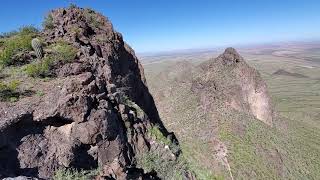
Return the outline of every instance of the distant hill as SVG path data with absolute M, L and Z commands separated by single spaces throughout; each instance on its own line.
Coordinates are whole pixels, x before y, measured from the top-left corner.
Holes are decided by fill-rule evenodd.
M 275 57 L 271 54 L 256 54 L 242 49 L 246 58 L 242 58 L 234 49 L 230 48 L 216 58 L 203 60 L 201 54 L 198 61 L 195 54 L 192 60 L 186 60 L 182 57 L 156 63 L 145 65 L 146 76 L 151 92 L 154 96 L 159 113 L 165 124 L 169 129 L 175 131 L 185 154 L 189 156 L 190 164 L 212 173 L 202 173 L 202 179 L 209 179 L 215 177 L 219 177 L 239 179 L 314 179 L 319 175 L 318 171 L 320 168 L 316 161 L 313 157 L 319 157 L 320 146 L 316 145 L 312 139 L 317 137 L 319 133 L 315 132 L 316 127 L 317 107 L 319 107 L 320 98 L 316 95 L 319 89 L 319 82 L 315 80 L 306 81 L 302 78 L 298 78 L 294 76 L 284 76 L 284 78 L 274 78 L 273 72 L 280 69 L 294 68 L 317 79 L 319 68 L 309 68 L 311 62 L 300 59 L 289 59 L 285 57 Z M 267 78 L 269 85 L 269 89 L 262 77 Z M 259 68 L 259 72 L 251 66 L 253 64 Z M 259 108 L 264 116 L 259 116 Z M 272 94 L 269 94 L 271 85 Z
M 286 76 L 290 76 L 298 78 L 307 78 L 309 77 L 302 74 L 289 72 L 285 70 L 281 69 L 279 69 L 279 70 L 273 73 L 273 75 L 279 75 Z

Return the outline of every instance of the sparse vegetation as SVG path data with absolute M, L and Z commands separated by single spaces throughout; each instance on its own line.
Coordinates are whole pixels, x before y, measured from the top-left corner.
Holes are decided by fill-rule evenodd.
M 91 27 L 99 28 L 102 24 L 102 22 L 98 21 L 97 15 L 92 9 L 88 8 L 86 8 L 84 12 L 84 17 L 85 17 L 87 22 L 89 23 Z
M 200 180 L 223 180 L 224 178 L 219 176 L 215 176 L 212 172 L 205 168 L 199 166 L 195 164 L 191 161 L 189 156 L 185 154 L 180 154 L 180 156 L 175 161 L 171 161 L 163 158 L 162 154 L 158 152 L 149 152 L 142 155 L 138 156 L 137 161 L 137 165 L 138 167 L 142 167 L 146 172 L 152 172 L 153 170 L 157 172 L 159 177 L 163 179 L 174 180 L 181 180 L 183 179 L 183 175 L 187 172 L 191 172 Z
M 0 82 L 0 100 L 3 101 L 17 101 L 18 97 L 19 97 L 18 86 L 20 85 L 20 81 L 16 80 L 14 80 L 8 83 Z
M 54 54 L 50 55 L 52 59 L 54 59 L 55 62 L 60 62 L 67 63 L 72 61 L 75 59 L 76 53 L 77 52 L 75 48 L 67 43 L 68 42 L 61 41 L 59 42 L 54 44 L 48 47 L 48 49 L 50 49 L 54 52 L 52 53 Z
M 79 171 L 75 169 L 67 169 L 63 168 L 56 171 L 54 175 L 53 180 L 83 180 L 94 179 L 94 177 L 98 175 L 99 171 L 98 169 L 94 170 L 81 170 Z
M 319 63 L 319 50 L 312 49 L 306 53 L 299 50 L 289 57 L 276 57 L 271 54 L 246 54 L 250 64 L 257 68 L 267 82 L 278 115 L 273 128 L 268 127 L 261 122 L 247 115 L 221 110 L 222 119 L 214 115 L 214 119 L 220 119 L 217 124 L 210 120 L 211 116 L 204 113 L 197 97 L 190 92 L 189 86 L 176 80 L 182 77 L 177 72 L 174 61 L 187 58 L 198 64 L 209 58 L 206 53 L 199 55 L 184 57 L 182 55 L 169 57 L 155 57 L 154 60 L 167 59 L 167 61 L 145 65 L 145 71 L 149 87 L 156 100 L 157 106 L 161 117 L 167 127 L 176 134 L 182 147 L 182 152 L 187 158 L 190 167 L 197 175 L 198 179 L 214 179 L 212 174 L 228 178 L 228 173 L 221 172 L 214 162 L 212 144 L 207 139 L 218 136 L 228 147 L 228 161 L 235 179 L 317 179 L 320 175 L 320 165 L 317 161 L 320 157 L 320 147 L 317 141 L 320 137 L 318 120 L 319 116 L 320 101 L 319 66 L 313 63 Z M 273 76 L 272 73 L 276 72 L 279 68 L 305 75 L 308 79 L 285 76 Z M 215 134 L 209 134 L 216 129 L 220 130 Z M 292 56 L 298 56 L 293 61 Z M 306 56 L 311 60 L 305 61 Z M 152 61 L 148 58 L 146 62 Z M 226 78 L 220 75 L 222 79 Z
M 168 138 L 163 135 L 163 133 L 162 133 L 157 125 L 154 126 L 149 129 L 148 128 L 148 132 L 149 136 L 150 136 L 156 140 L 165 144 L 166 145 L 171 145 L 172 143 Z
M 39 32 L 39 30 L 35 27 L 31 25 L 26 25 L 28 26 L 24 26 L 20 28 L 19 27 L 19 32 L 18 34 L 22 36 L 36 36 Z
M 149 172 L 156 171 L 158 176 L 163 179 L 174 180 L 176 180 L 183 179 L 183 175 L 186 171 L 188 168 L 188 166 L 184 158 L 180 157 L 176 160 L 175 161 L 171 160 L 165 159 L 162 157 L 161 153 L 157 152 L 150 152 L 152 151 L 143 154 L 137 158 L 137 165 L 138 167 L 142 167 L 146 172 Z
M 235 115 L 233 111 L 230 113 L 225 113 L 225 118 L 221 126 L 219 133 L 219 138 L 224 142 L 229 143 L 229 158 L 232 174 L 241 179 L 250 177 L 248 178 L 260 177 L 263 179 L 277 179 L 277 164 L 273 161 L 267 158 L 268 156 L 266 151 L 273 151 L 278 147 L 275 145 L 280 143 L 277 137 L 277 133 L 274 130 L 258 120 L 244 114 L 242 115 Z M 236 131 L 234 127 L 240 126 L 240 124 L 246 124 L 247 126 L 242 136 Z M 254 174 L 250 173 L 254 171 Z
M 26 72 L 28 76 L 33 77 L 46 77 L 52 75 L 50 71 L 54 62 L 54 61 L 51 56 L 43 58 L 41 61 L 40 61 L 29 64 L 26 66 L 25 71 Z
M 13 58 L 14 55 L 19 52 L 28 51 L 32 50 L 31 41 L 33 37 L 37 35 L 38 31 L 37 29 L 32 26 L 27 26 L 20 28 L 20 29 L 18 33 L 12 33 L 15 35 L 12 35 L 2 41 L 2 46 L 0 50 L 0 66 L 6 66 L 11 65 L 15 63 L 15 61 Z
M 124 95 L 119 96 L 121 97 L 121 101 L 124 105 L 125 104 L 134 109 L 136 114 L 138 118 L 142 118 L 143 117 L 145 113 L 144 112 L 141 108 L 142 107 L 138 106 L 135 102 L 133 102 L 128 96 Z
M 42 91 L 37 91 L 36 94 L 37 96 L 41 97 L 45 95 L 46 94 Z
M 79 27 L 72 27 L 71 30 L 71 32 L 75 34 L 77 36 L 80 34 L 81 30 Z
M 46 29 L 53 29 L 54 27 L 53 18 L 51 14 L 49 13 L 45 18 L 42 24 L 42 26 Z
M 201 152 L 197 152 L 198 150 L 194 147 L 198 146 L 202 146 L 196 143 L 192 143 L 194 144 L 191 146 L 184 144 L 181 145 L 183 155 L 189 166 L 189 169 L 196 175 L 197 179 L 202 180 L 222 180 L 224 179 L 223 176 L 218 176 L 213 173 L 213 170 L 207 167 L 205 167 L 197 160 L 197 156 L 195 154 L 199 153 L 200 154 L 204 154 Z
M 62 63 L 60 64 L 68 63 L 73 61 L 76 55 L 76 49 L 70 45 L 65 42 L 59 42 L 57 43 L 52 45 L 48 47 L 52 52 L 53 53 L 49 54 L 40 61 L 35 62 L 30 64 L 26 66 L 25 70 L 28 76 L 35 77 L 46 77 L 51 76 L 54 74 L 50 71 L 52 70 L 54 65 L 57 64 Z
M 96 38 L 97 42 L 100 43 L 104 43 L 108 41 L 107 36 L 105 35 L 97 35 Z

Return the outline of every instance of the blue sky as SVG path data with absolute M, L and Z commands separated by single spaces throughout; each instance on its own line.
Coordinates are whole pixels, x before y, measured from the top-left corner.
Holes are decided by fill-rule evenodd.
M 20 26 L 31 24 L 41 27 L 41 23 L 44 16 L 50 9 L 67 6 L 71 3 L 76 4 L 81 7 L 90 7 L 106 15 L 113 23 L 115 29 L 123 34 L 125 40 L 138 52 L 166 51 L 167 50 L 197 48 L 205 48 L 219 46 L 225 46 L 237 44 L 261 43 L 283 41 L 313 39 L 320 39 L 320 0 L 81 0 L 72 0 L 68 1 L 58 0 L 9 0 L 7 1 L 1 1 L 0 22 L 0 32 L 4 32 L 16 29 Z

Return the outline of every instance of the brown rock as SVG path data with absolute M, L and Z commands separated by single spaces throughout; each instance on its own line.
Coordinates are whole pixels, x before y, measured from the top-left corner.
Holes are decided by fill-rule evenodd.
M 227 106 L 229 106 L 237 110 L 251 114 L 260 120 L 271 126 L 274 114 L 271 99 L 268 93 L 266 84 L 261 77 L 258 71 L 248 65 L 234 48 L 227 48 L 224 52 L 216 58 L 202 64 L 198 69 L 203 76 L 197 77 L 193 80 L 191 90 L 201 95 L 201 103 L 206 110 L 212 106 L 217 98 L 223 100 Z
M 58 9 L 51 12 L 53 19 L 54 29 L 46 29 L 41 33 L 46 44 L 50 44 L 62 40 L 66 41 L 78 49 L 76 62 L 66 64 L 62 66 L 57 65 L 56 70 L 57 77 L 47 82 L 41 82 L 37 88 L 46 91 L 43 97 L 34 96 L 22 99 L 15 103 L 0 102 L 0 178 L 17 176 L 22 175 L 47 179 L 51 178 L 55 171 L 60 168 L 72 168 L 89 170 L 105 166 L 103 177 L 128 178 L 136 179 L 145 176 L 143 169 L 136 168 L 134 158 L 139 154 L 150 150 L 149 144 L 151 140 L 146 133 L 147 128 L 157 123 L 164 135 L 168 134 L 160 119 L 152 97 L 147 88 L 142 67 L 131 48 L 125 44 L 120 33 L 114 31 L 111 23 L 103 16 L 88 9 L 70 8 L 66 9 Z M 139 106 L 143 112 L 144 116 L 138 117 L 132 112 L 137 111 L 124 102 L 121 102 L 124 96 Z M 94 18 L 96 23 L 91 22 L 90 17 Z

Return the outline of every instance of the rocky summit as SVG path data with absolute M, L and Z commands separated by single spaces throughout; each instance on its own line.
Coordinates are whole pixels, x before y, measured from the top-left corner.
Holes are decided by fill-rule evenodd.
M 218 101 L 213 99 L 218 99 L 222 100 L 224 104 L 236 110 L 251 114 L 258 119 L 271 126 L 274 115 L 271 99 L 268 93 L 266 84 L 261 77 L 258 71 L 247 64 L 234 48 L 227 48 L 221 55 L 204 63 L 199 66 L 200 76 L 196 77 L 194 81 L 193 80 L 192 90 L 201 94 L 204 107 L 213 104 Z
M 36 36 L 43 44 L 44 54 L 42 59 L 34 60 L 37 52 L 27 51 L 21 57 L 26 62 L 36 61 L 40 62 L 54 54 L 54 49 L 50 49 L 53 45 L 63 42 L 75 49 L 75 57 L 65 62 L 56 62 L 50 66 L 50 76 L 46 79 L 36 79 L 25 77 L 24 82 L 34 83 L 30 89 L 34 92 L 43 92 L 39 95 L 20 96 L 19 100 L 11 102 L 5 101 L 0 102 L 0 178 L 24 176 L 45 179 L 51 179 L 58 170 L 64 169 L 87 170 L 96 170 L 100 171 L 91 178 L 110 179 L 152 179 L 163 178 L 170 175 L 170 171 L 151 167 L 146 164 L 154 158 L 160 158 L 162 163 L 167 163 L 172 170 L 177 166 L 181 153 L 178 142 L 173 133 L 167 132 L 160 119 L 153 98 L 148 90 L 143 69 L 133 50 L 124 42 L 121 34 L 114 30 L 110 21 L 102 15 L 91 10 L 74 7 L 52 10 L 46 20 L 45 29 Z M 184 166 L 180 166 L 179 173 L 182 177 L 192 179 L 192 175 Z M 160 160 L 156 166 L 161 166 Z

